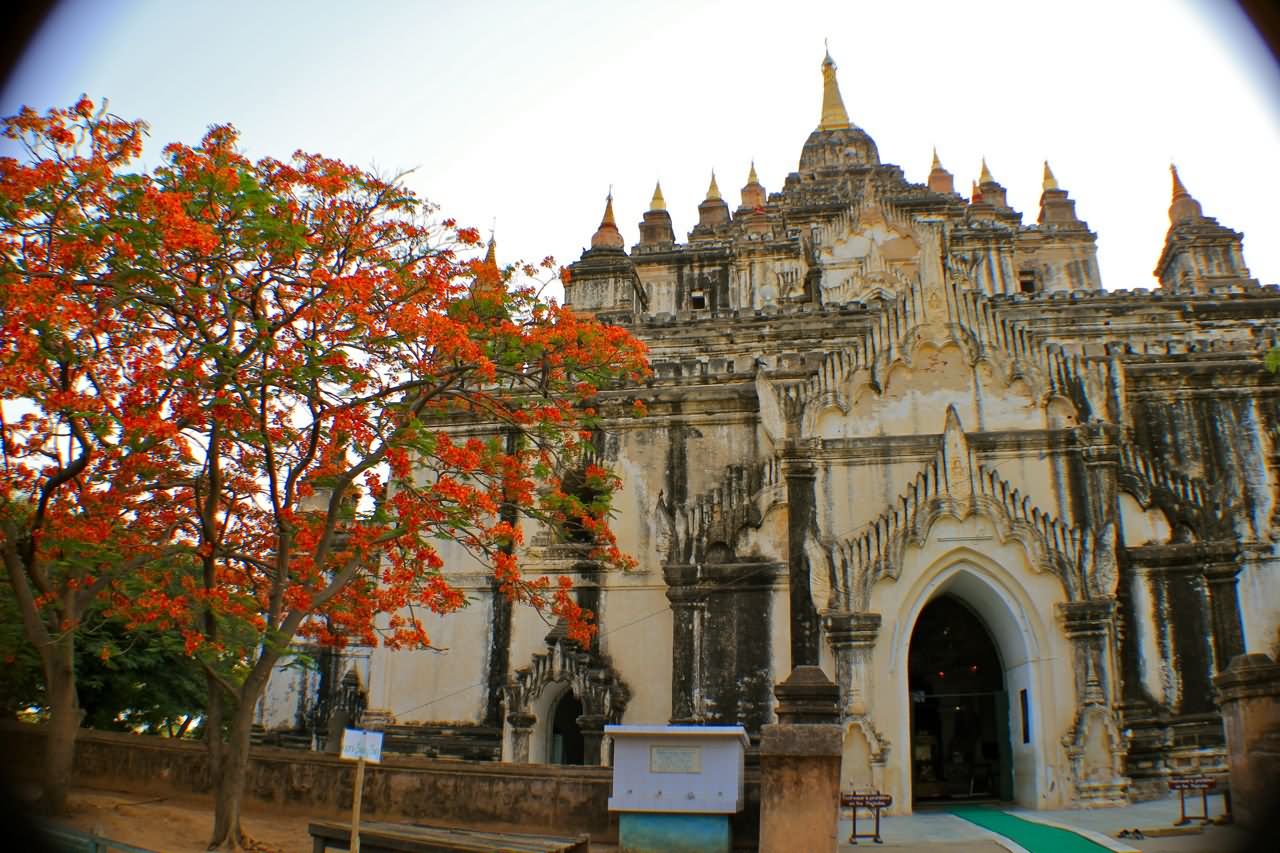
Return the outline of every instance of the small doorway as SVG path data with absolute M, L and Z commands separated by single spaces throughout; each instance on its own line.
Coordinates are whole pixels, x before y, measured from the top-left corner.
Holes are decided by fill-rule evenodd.
M 583 714 L 583 705 L 571 691 L 567 691 L 558 701 L 553 712 L 548 753 L 548 763 L 566 765 L 583 765 L 585 756 L 584 739 L 576 719 Z
M 958 597 L 943 594 L 927 604 L 921 612 L 911 637 L 908 659 L 911 723 L 912 792 L 914 802 L 985 799 L 1013 800 L 1013 785 L 1008 703 L 1002 663 L 992 636 L 978 616 Z

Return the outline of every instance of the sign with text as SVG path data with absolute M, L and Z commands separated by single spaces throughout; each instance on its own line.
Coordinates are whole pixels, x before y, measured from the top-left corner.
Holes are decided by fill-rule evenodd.
M 888 807 L 892 805 L 893 799 L 891 795 L 877 792 L 869 792 L 865 793 L 841 793 L 841 805 L 846 807 L 879 809 Z
M 697 774 L 701 772 L 701 749 L 697 747 L 654 745 L 650 747 L 650 773 L 668 773 Z
M 341 758 L 351 760 L 364 760 L 371 763 L 380 763 L 383 736 L 382 732 L 351 729 L 345 729 L 342 741 Z
M 1216 787 L 1216 779 L 1205 776 L 1187 776 L 1173 778 L 1169 780 L 1169 788 L 1173 791 L 1200 791 L 1212 789 Z

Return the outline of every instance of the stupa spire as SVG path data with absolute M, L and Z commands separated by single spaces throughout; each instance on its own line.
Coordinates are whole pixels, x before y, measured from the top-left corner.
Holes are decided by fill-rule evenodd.
M 1203 213 L 1200 203 L 1190 194 L 1181 180 L 1175 165 L 1171 164 L 1170 168 L 1172 180 L 1172 196 L 1169 214 L 1171 224 L 1195 220 L 1203 217 Z
M 625 243 L 617 227 L 612 204 L 612 194 L 611 189 L 607 196 L 605 210 L 600 224 L 591 241 L 591 249 L 623 249 Z
M 707 195 L 705 200 L 710 201 L 714 201 L 721 200 L 721 195 L 718 187 L 714 170 L 712 170 L 710 183 L 708 188 Z
M 983 156 L 981 163 L 981 169 L 978 181 L 979 185 L 990 183 L 996 183 Z
M 822 65 L 823 85 L 823 92 L 822 111 L 818 130 L 825 131 L 847 129 L 851 124 L 841 96 L 836 75 L 836 66 L 828 50 L 825 55 Z
M 1059 186 L 1054 175 L 1051 170 L 1047 159 L 1044 163 L 1042 189 L 1043 191 L 1058 190 Z
M 650 210 L 658 210 L 656 211 L 666 210 L 666 206 L 659 181 L 655 183 L 655 188 L 650 205 Z

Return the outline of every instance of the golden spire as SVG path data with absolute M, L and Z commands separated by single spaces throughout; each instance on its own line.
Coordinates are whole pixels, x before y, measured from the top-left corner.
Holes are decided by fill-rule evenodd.
M 932 158 L 931 171 L 941 170 L 943 168 L 935 146 L 933 147 Z
M 850 121 L 841 96 L 836 75 L 836 66 L 828 51 L 822 64 L 823 89 L 822 111 L 818 130 L 823 131 L 846 129 L 850 126 Z
M 650 209 L 655 211 L 666 210 L 665 200 L 662 193 L 659 180 L 655 185 L 655 190 L 650 205 Z
M 711 181 L 707 192 L 706 201 L 716 201 L 721 200 L 721 195 L 716 181 L 714 169 L 711 174 Z
M 486 253 L 483 264 L 497 268 L 496 253 L 496 242 L 492 233 L 488 244 Z
M 607 197 L 605 210 L 600 227 L 609 226 L 616 228 L 616 223 L 612 205 L 612 196 L 611 189 Z
M 981 163 L 981 169 L 978 184 L 995 183 L 995 181 L 989 170 L 989 169 L 983 156 Z
M 751 161 L 747 185 L 759 184 L 758 177 L 754 165 L 754 160 Z
M 1054 175 L 1051 170 L 1047 160 L 1044 163 L 1042 191 L 1058 190 L 1059 186 Z

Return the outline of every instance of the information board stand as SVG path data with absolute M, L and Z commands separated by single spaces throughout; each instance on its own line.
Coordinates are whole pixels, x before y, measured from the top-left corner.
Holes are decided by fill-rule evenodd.
M 351 853 L 359 853 L 360 849 L 359 829 L 365 766 L 366 762 L 380 763 L 383 733 L 363 730 L 345 729 L 342 741 L 341 759 L 357 761 L 354 783 L 350 848 Z
M 875 791 L 862 793 L 855 792 L 841 794 L 841 806 L 852 808 L 852 823 L 849 843 L 856 845 L 859 838 L 869 838 L 878 844 L 883 843 L 880 831 L 881 809 L 886 808 L 892 805 L 893 800 L 891 795 Z M 857 833 L 857 814 L 859 808 L 866 808 L 871 812 L 874 820 L 874 831 L 870 833 Z
M 1170 790 L 1178 791 L 1180 803 L 1180 820 L 1173 825 L 1180 826 L 1189 823 L 1193 820 L 1199 820 L 1205 824 L 1211 823 L 1212 819 L 1208 816 L 1207 793 L 1216 786 L 1216 780 L 1210 777 L 1200 775 L 1198 776 L 1188 776 L 1171 779 L 1169 783 Z M 1186 811 L 1185 798 L 1187 791 L 1200 791 L 1202 799 L 1202 815 L 1188 815 Z

